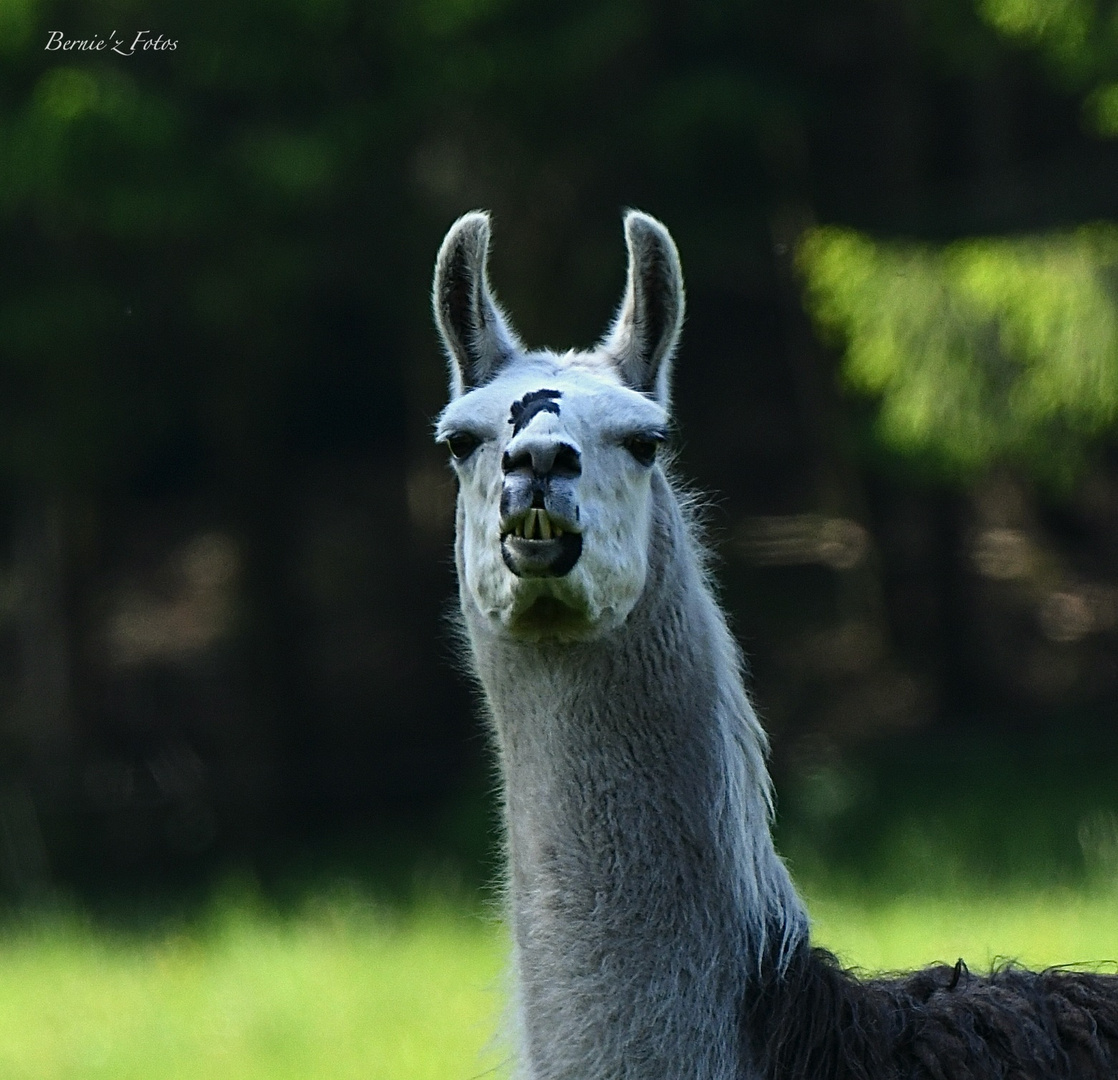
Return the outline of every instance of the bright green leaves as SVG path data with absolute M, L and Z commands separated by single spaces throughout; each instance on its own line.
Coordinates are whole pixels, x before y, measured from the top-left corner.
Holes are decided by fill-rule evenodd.
M 1088 444 L 1118 420 L 1118 229 L 1094 225 L 1069 233 L 1010 239 L 969 239 L 941 248 L 905 243 L 878 243 L 849 230 L 821 229 L 808 234 L 799 252 L 811 311 L 820 327 L 845 344 L 843 378 L 850 387 L 879 398 L 878 433 L 884 442 L 905 453 L 932 457 L 953 472 L 972 472 L 997 460 L 1013 460 L 1052 482 L 1071 478 Z
M 1103 138 L 1118 137 L 1118 9 L 1111 4 L 1099 4 L 1089 0 L 977 0 L 976 6 L 980 17 L 1005 37 L 1039 53 L 1056 79 L 1072 92 L 1085 95 L 1082 106 L 1084 126 Z

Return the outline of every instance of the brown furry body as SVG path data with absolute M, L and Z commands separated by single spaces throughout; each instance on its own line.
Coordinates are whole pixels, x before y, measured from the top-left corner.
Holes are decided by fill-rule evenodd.
M 762 1076 L 776 1080 L 1058 1080 L 1112 1080 L 1118 1076 L 1118 977 L 1061 968 L 1033 972 L 1008 964 L 982 976 L 972 975 L 963 964 L 935 966 L 903 976 L 861 979 L 842 969 L 830 953 L 802 945 L 784 970 L 765 980 L 748 1011 L 744 1028 L 751 1038 L 750 1054 Z

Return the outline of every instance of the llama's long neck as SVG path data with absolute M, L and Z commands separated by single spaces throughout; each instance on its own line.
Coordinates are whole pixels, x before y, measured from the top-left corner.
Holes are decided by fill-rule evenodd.
M 504 776 L 522 1067 L 530 1080 L 737 1080 L 752 1073 L 740 1050 L 743 1007 L 760 966 L 806 936 L 806 916 L 771 842 L 763 736 L 742 689 L 736 648 L 702 574 L 685 521 L 664 479 L 653 477 L 656 514 L 647 589 L 623 628 L 606 639 L 578 645 L 520 644 L 492 635 L 465 610 L 475 661 L 492 710 Z

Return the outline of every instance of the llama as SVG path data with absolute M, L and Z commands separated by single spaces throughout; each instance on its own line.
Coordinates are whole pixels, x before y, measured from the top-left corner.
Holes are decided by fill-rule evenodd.
M 475 211 L 450 229 L 437 258 L 433 297 L 435 318 L 450 364 L 451 399 L 437 422 L 436 438 L 448 447 L 459 482 L 455 546 L 462 626 L 474 670 L 488 704 L 503 782 L 514 981 L 513 1028 L 522 1080 L 877 1080 L 1118 1076 L 1118 978 L 1061 970 L 1031 974 L 1012 966 L 976 977 L 960 962 L 893 979 L 859 980 L 810 943 L 808 917 L 770 837 L 772 805 L 766 738 L 743 688 L 741 657 L 712 591 L 686 498 L 678 495 L 658 453 L 669 431 L 671 365 L 684 316 L 683 282 L 675 244 L 658 220 L 631 210 L 624 221 L 629 260 L 626 291 L 613 325 L 597 348 L 583 352 L 529 351 L 517 338 L 488 285 L 489 217 Z

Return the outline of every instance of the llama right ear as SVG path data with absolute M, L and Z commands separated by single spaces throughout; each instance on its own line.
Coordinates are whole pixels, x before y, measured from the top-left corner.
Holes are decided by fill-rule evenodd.
M 682 328 L 684 309 L 684 288 L 678 252 L 666 227 L 649 215 L 630 209 L 623 218 L 629 259 L 627 287 L 619 312 L 601 347 L 612 357 L 625 384 L 651 397 L 667 409 L 669 404 L 671 361 Z
M 438 254 L 433 289 L 433 306 L 436 323 L 450 362 L 451 393 L 454 398 L 488 381 L 522 347 L 493 298 L 487 276 L 490 222 L 488 213 L 476 211 L 462 216 L 448 231 Z

